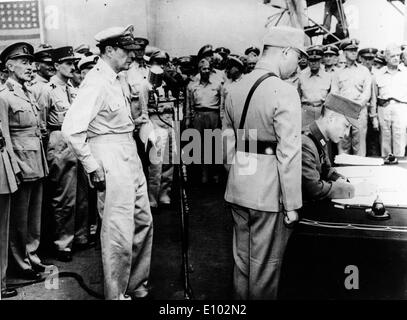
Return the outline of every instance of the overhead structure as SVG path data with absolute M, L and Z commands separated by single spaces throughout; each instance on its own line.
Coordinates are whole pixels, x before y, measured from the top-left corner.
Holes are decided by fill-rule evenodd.
M 346 0 L 265 0 L 262 2 L 280 10 L 277 13 L 269 17 L 267 21 L 267 25 L 290 25 L 296 27 L 303 28 L 312 43 L 314 38 L 322 36 L 323 38 L 323 44 L 336 43 L 349 36 L 348 25 L 343 5 Z M 323 22 L 322 24 L 318 23 L 309 17 L 307 13 L 307 8 L 320 3 L 325 3 Z M 335 17 L 337 21 L 336 27 L 334 32 L 331 32 L 331 27 L 332 17 Z

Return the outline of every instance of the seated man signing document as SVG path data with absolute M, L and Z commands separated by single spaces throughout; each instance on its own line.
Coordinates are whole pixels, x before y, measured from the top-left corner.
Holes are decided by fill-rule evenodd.
M 307 202 L 315 200 L 346 198 L 350 198 L 354 197 L 355 189 L 353 185 L 348 182 L 346 178 L 338 173 L 331 165 L 327 152 L 327 143 L 331 141 L 336 144 L 348 134 L 352 123 L 357 121 L 361 109 L 360 105 L 346 98 L 333 94 L 329 94 L 321 111 L 321 116 L 307 127 L 306 131 L 302 134 L 302 179 L 303 201 Z

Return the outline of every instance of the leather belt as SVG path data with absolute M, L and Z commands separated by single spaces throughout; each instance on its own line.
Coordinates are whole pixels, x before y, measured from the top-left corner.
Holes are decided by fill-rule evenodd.
M 48 130 L 49 128 L 50 132 L 57 131 L 61 131 L 62 127 L 63 126 L 53 125 L 48 125 Z
M 218 112 L 221 110 L 218 108 L 213 108 L 203 107 L 200 107 L 192 109 L 195 111 L 193 112 L 207 112 L 209 111 L 214 112 Z
M 277 142 L 265 141 L 255 141 L 245 140 L 237 143 L 237 151 L 239 151 L 247 153 L 252 153 L 266 155 L 276 155 Z

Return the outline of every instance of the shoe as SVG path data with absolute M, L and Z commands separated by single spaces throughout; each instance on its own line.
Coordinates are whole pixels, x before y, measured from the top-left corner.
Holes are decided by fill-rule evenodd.
M 72 261 L 72 253 L 69 251 L 58 251 L 56 258 L 59 261 L 64 262 L 68 262 Z
M 142 297 L 139 297 L 137 296 L 133 293 L 129 293 L 126 295 L 130 296 L 131 300 L 136 301 L 150 301 L 154 300 L 153 294 L 149 293 L 146 295 Z
M 41 263 L 37 265 L 33 265 L 32 267 L 34 271 L 39 272 L 45 272 L 47 268 L 49 269 L 55 266 L 51 264 L 47 264 Z
M 17 290 L 9 288 L 6 288 L 1 290 L 1 298 L 4 299 L 11 298 L 17 296 L 18 294 Z
M 21 271 L 20 276 L 22 279 L 29 280 L 39 280 L 41 279 L 41 275 L 37 272 L 32 269 L 28 269 Z

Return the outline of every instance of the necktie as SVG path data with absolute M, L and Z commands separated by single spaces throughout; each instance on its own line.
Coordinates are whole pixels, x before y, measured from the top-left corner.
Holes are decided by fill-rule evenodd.
M 69 104 L 71 105 L 72 103 L 72 99 L 70 90 L 68 84 L 66 87 L 66 91 Z

